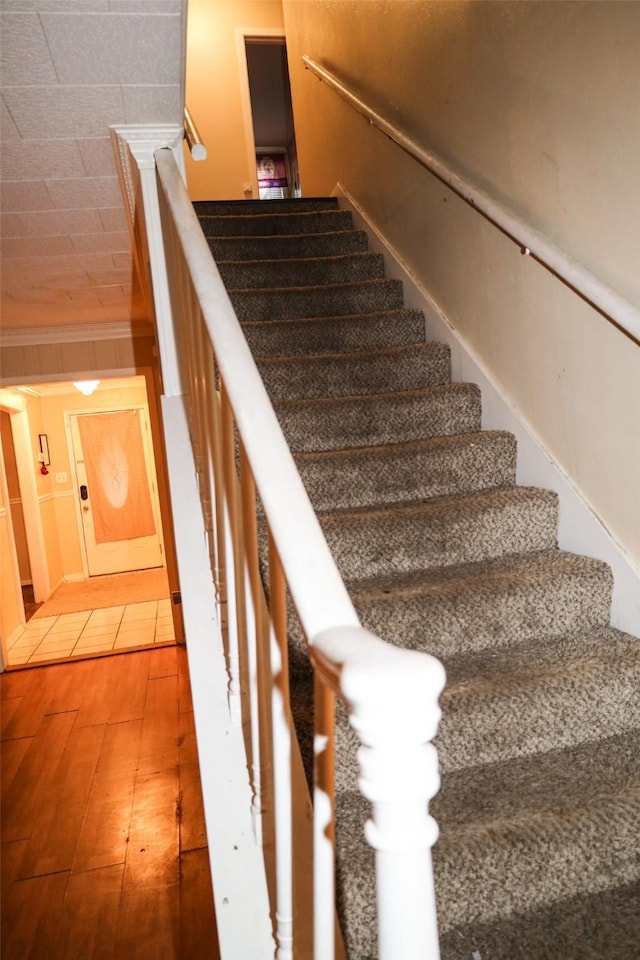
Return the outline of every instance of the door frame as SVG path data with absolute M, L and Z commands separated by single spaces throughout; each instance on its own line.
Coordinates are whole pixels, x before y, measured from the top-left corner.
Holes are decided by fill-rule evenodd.
M 0 490 L 2 494 L 1 498 L 3 505 L 0 509 L 0 517 L 4 511 L 6 524 L 9 555 L 7 561 L 14 588 L 19 619 L 18 630 L 22 630 L 26 622 L 26 617 L 23 598 L 15 537 L 13 520 L 7 480 L 4 450 L 4 446 L 0 436 Z M 0 632 L 0 673 L 4 671 L 8 662 L 8 653 L 9 645 L 13 640 L 15 631 L 6 636 L 3 628 Z M 2 412 L 9 412 L 2 408 Z
M 237 27 L 235 31 L 241 101 L 241 106 L 250 180 L 249 189 L 244 190 L 246 199 L 259 199 L 256 163 L 256 151 L 253 124 L 246 45 L 247 40 L 269 43 L 277 43 L 281 41 L 286 47 L 286 36 L 284 28 L 249 28 Z
M 84 579 L 90 578 L 87 549 L 82 520 L 82 504 L 79 494 L 79 479 L 77 475 L 75 449 L 73 443 L 71 424 L 71 417 L 75 416 L 96 415 L 135 410 L 145 415 L 148 428 L 148 434 L 142 431 L 143 450 L 148 480 L 151 488 L 150 494 L 154 519 L 161 551 L 162 565 L 166 570 L 166 560 L 158 481 L 155 462 L 153 437 L 151 431 L 151 418 L 148 403 L 119 405 L 112 407 L 88 407 L 81 410 L 64 410 L 63 415 L 69 462 L 74 481 L 72 487 Z
M 15 453 L 18 481 L 23 508 L 27 546 L 31 571 L 34 597 L 37 602 L 46 600 L 52 592 L 39 499 L 35 477 L 35 470 L 37 466 L 32 448 L 27 409 L 27 401 L 11 390 L 0 388 L 0 407 L 10 415 L 11 429 Z

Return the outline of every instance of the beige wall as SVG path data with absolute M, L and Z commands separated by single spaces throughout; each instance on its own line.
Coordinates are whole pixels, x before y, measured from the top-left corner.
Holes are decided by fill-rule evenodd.
M 532 223 L 630 299 L 640 303 L 640 220 L 637 207 L 640 149 L 637 92 L 640 87 L 640 4 L 611 2 L 400 2 L 341 0 L 283 0 L 303 193 L 307 195 L 327 194 L 340 180 L 396 248 L 497 382 L 638 566 L 640 562 L 640 512 L 637 507 L 640 454 L 637 420 L 640 403 L 640 347 L 589 308 L 346 106 L 339 98 L 300 65 L 305 52 L 337 73 L 377 109 Z
M 190 196 L 193 200 L 208 199 L 245 199 L 244 188 L 256 177 L 245 138 L 241 81 L 236 34 L 236 28 L 263 30 L 283 29 L 282 0 L 189 0 L 187 38 L 186 102 L 208 150 L 207 161 L 193 162 L 187 153 L 187 176 Z

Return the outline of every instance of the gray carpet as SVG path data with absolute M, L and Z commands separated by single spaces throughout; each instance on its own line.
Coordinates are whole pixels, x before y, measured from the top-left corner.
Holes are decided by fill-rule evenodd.
M 441 829 L 434 856 L 442 960 L 634 960 L 640 958 L 640 645 L 610 626 L 611 574 L 606 564 L 557 549 L 557 497 L 548 491 L 515 486 L 516 444 L 510 434 L 481 430 L 481 397 L 475 384 L 451 383 L 448 347 L 425 342 L 423 316 L 404 307 L 400 283 L 385 280 L 380 257 L 368 254 L 366 237 L 332 199 L 299 201 L 195 203 L 195 207 L 328 540 L 364 624 L 391 643 L 436 654 L 447 667 L 448 683 L 441 699 L 443 718 L 437 741 L 443 786 L 431 807 Z M 377 956 L 373 856 L 362 835 L 368 808 L 356 790 L 355 737 L 340 706 L 337 727 L 337 870 L 339 911 L 350 960 L 366 960 Z M 292 707 L 309 777 L 313 707 L 308 660 L 294 611 L 289 612 Z

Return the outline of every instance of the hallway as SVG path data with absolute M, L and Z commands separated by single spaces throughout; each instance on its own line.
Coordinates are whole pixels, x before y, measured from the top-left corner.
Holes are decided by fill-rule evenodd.
M 168 645 L 157 649 L 9 672 L 0 677 L 2 734 L 2 960 L 68 960 L 75 957 L 174 960 L 215 960 L 218 956 L 208 857 L 185 649 Z

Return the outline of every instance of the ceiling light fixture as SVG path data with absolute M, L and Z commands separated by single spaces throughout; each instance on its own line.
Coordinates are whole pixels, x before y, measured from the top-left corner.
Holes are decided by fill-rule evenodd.
M 84 396 L 90 396 L 100 384 L 100 380 L 89 380 L 83 381 L 73 382 L 73 386 L 81 392 Z

